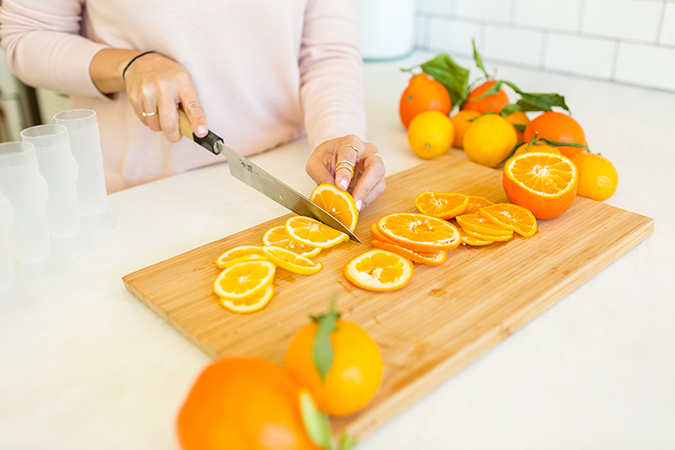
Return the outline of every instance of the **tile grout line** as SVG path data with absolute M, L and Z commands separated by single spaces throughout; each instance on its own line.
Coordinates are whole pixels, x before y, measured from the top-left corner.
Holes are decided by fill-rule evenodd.
M 519 0 L 511 0 L 510 22 L 510 24 L 511 24 L 515 26 L 517 22 L 516 18 L 517 16 L 517 1 Z
M 542 46 L 540 54 L 539 69 L 544 70 L 547 51 L 549 33 L 546 29 L 543 34 L 542 41 Z
M 655 42 L 658 46 L 659 45 L 663 31 L 663 26 L 665 19 L 666 11 L 668 2 L 664 0 L 661 12 L 661 15 L 659 24 L 657 28 L 656 38 Z
M 577 28 L 577 33 L 582 35 L 583 31 L 583 19 L 585 11 L 585 1 L 587 0 L 580 0 L 579 15 L 579 20 Z
M 617 67 L 618 65 L 619 52 L 620 46 L 620 42 L 618 39 L 615 44 L 615 47 L 612 62 L 610 73 L 610 81 L 615 81 Z

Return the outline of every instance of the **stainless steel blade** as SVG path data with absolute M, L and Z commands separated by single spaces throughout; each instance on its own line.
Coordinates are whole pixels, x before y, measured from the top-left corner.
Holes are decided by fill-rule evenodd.
M 227 158 L 231 174 L 238 179 L 285 207 L 299 215 L 312 217 L 331 227 L 348 235 L 354 241 L 361 243 L 360 239 L 351 231 L 329 213 L 289 186 L 267 172 L 246 158 L 226 146 L 222 141 L 217 141 L 214 146 Z

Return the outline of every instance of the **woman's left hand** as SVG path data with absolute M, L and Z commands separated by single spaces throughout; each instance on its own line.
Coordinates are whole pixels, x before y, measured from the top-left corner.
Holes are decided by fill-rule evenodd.
M 385 181 L 385 167 L 377 148 L 374 144 L 364 142 L 354 135 L 349 135 L 344 137 L 330 140 L 323 143 L 316 147 L 306 166 L 306 170 L 310 177 L 318 184 L 332 184 L 345 191 L 352 189 L 352 194 L 359 212 L 384 192 L 386 186 Z M 336 172 L 336 167 L 341 161 L 346 161 L 352 164 L 354 168 L 353 173 L 347 168 L 348 164 L 344 164 Z

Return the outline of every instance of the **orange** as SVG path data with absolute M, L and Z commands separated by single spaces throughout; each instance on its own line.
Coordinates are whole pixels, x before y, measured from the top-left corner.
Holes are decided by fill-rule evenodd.
M 476 214 L 467 214 L 456 217 L 457 223 L 461 226 L 464 231 L 472 231 L 482 235 L 499 237 L 502 236 L 509 236 L 513 234 L 513 230 L 506 229 L 487 220 L 487 219 Z
M 263 244 L 266 246 L 272 246 L 284 248 L 307 258 L 314 257 L 322 250 L 318 247 L 305 245 L 293 240 L 286 234 L 284 225 L 279 225 L 281 226 L 274 227 L 268 230 L 263 237 Z
M 370 230 L 373 237 L 373 240 L 377 240 L 383 242 L 389 242 L 394 243 L 396 242 L 392 241 L 379 231 L 379 230 L 376 223 L 371 223 L 370 226 Z
M 486 206 L 492 205 L 492 202 L 483 197 L 477 196 L 468 196 L 469 202 L 463 213 L 466 214 L 475 214 L 482 208 Z
M 214 282 L 213 289 L 218 296 L 226 298 L 230 300 L 242 300 L 265 289 L 266 286 L 272 283 L 275 273 L 275 265 L 268 261 L 261 260 L 259 261 L 251 261 L 241 262 L 229 267 L 221 272 Z
M 364 329 L 355 323 L 340 319 L 338 314 L 333 311 L 317 318 L 311 323 L 302 328 L 293 338 L 286 353 L 284 363 L 285 367 L 300 384 L 309 390 L 320 409 L 332 416 L 344 416 L 354 413 L 368 404 L 377 392 L 381 383 L 383 363 L 377 345 Z M 330 345 L 333 355 L 332 362 L 325 367 L 324 379 L 313 356 L 315 345 L 321 350 L 322 345 Z M 332 330 L 327 340 L 324 334 L 317 337 L 317 330 L 322 326 Z M 314 342 L 323 337 L 323 342 Z
M 358 219 L 358 210 L 352 196 L 348 192 L 340 190 L 335 186 L 331 184 L 323 184 L 316 187 L 310 195 L 310 200 L 329 213 L 351 231 L 355 230 Z
M 263 290 L 244 299 L 236 300 L 232 300 L 224 297 L 220 297 L 220 302 L 223 307 L 233 313 L 246 314 L 258 311 L 265 307 L 273 297 L 274 291 L 273 285 L 270 283 Z
M 493 112 L 497 115 L 506 106 L 510 103 L 508 96 L 502 88 L 495 94 L 483 98 L 479 100 L 471 101 L 481 96 L 491 87 L 497 82 L 493 80 L 485 82 L 472 90 L 467 99 L 462 105 L 461 109 L 476 111 L 482 114 L 489 112 Z
M 525 130 L 523 137 L 524 141 L 529 142 L 533 137 L 536 132 L 539 138 L 546 138 L 553 141 L 567 143 L 573 143 L 587 145 L 584 131 L 577 121 L 567 114 L 550 111 L 544 113 L 532 120 Z M 581 152 L 584 148 L 572 147 L 561 147 L 558 148 L 562 154 L 569 157 L 574 154 Z
M 291 272 L 306 275 L 314 274 L 320 271 L 322 267 L 322 263 L 316 263 L 307 258 L 284 248 L 269 246 L 265 246 L 262 250 L 267 258 L 277 265 Z
M 436 111 L 428 111 L 419 114 L 413 119 L 408 130 L 408 142 L 415 153 L 422 158 L 427 159 L 433 159 L 444 155 L 452 146 L 454 139 L 454 130 L 452 122 L 448 116 Z
M 510 229 L 525 237 L 531 237 L 536 233 L 537 227 L 536 219 L 532 212 L 525 208 L 514 204 L 501 203 L 482 208 L 478 213 L 482 217 L 486 218 L 493 223 L 504 228 Z
M 450 118 L 453 124 L 454 130 L 454 140 L 453 147 L 460 149 L 464 148 L 463 147 L 463 141 L 466 130 L 472 125 L 471 119 L 477 118 L 480 114 L 479 112 L 470 110 L 466 110 L 458 112 Z
M 495 241 L 489 240 L 480 239 L 476 237 L 467 234 L 463 229 L 459 228 L 459 232 L 461 237 L 462 245 L 477 246 L 483 246 L 491 244 Z
M 252 255 L 262 255 L 262 246 L 252 246 L 248 245 L 246 246 L 240 246 L 232 248 L 228 250 L 219 256 L 216 262 L 218 268 L 224 269 L 230 265 L 236 260 L 242 257 Z
M 295 216 L 288 219 L 284 225 L 286 234 L 295 241 L 308 246 L 318 247 L 324 249 L 337 245 L 345 241 L 349 240 L 349 236 L 326 225 L 312 218 L 301 216 Z
M 177 420 L 178 439 L 183 450 L 219 450 L 227 448 L 233 450 L 319 450 L 311 442 L 305 430 L 300 413 L 300 387 L 287 371 L 273 363 L 258 357 L 227 357 L 211 363 L 198 377 L 180 410 Z
M 520 111 L 515 111 L 504 118 L 513 125 L 516 132 L 518 142 L 523 142 L 524 138 L 524 133 L 517 128 L 516 129 L 516 125 L 524 126 L 526 127 L 530 122 L 530 120 L 524 112 Z
M 370 291 L 383 292 L 397 290 L 405 286 L 412 278 L 414 271 L 412 263 L 406 258 L 396 253 L 376 248 L 365 252 L 357 256 L 344 265 L 343 270 L 344 275 L 350 282 L 356 286 Z
M 421 214 L 411 213 L 394 213 L 385 216 L 378 220 L 377 225 L 380 232 L 399 245 L 414 251 L 429 252 L 435 252 L 441 250 L 449 250 L 459 247 L 460 239 L 458 231 L 455 227 L 444 220 Z
M 461 230 L 469 236 L 476 238 L 482 241 L 496 241 L 500 242 L 510 240 L 514 235 L 490 235 L 484 234 L 477 232 L 464 228 Z
M 513 149 L 517 142 L 517 138 L 515 130 L 513 126 L 501 116 L 494 114 L 479 117 L 467 131 L 464 137 L 464 150 L 468 158 L 473 162 L 491 167 L 496 167 L 503 162 Z
M 578 180 L 578 170 L 569 158 L 551 153 L 536 152 L 521 155 L 511 159 L 504 169 L 503 176 L 503 188 L 510 202 L 521 206 L 530 210 L 537 219 L 552 219 L 561 215 L 571 206 L 575 198 Z
M 454 193 L 447 193 L 424 191 L 414 199 L 414 203 L 417 209 L 420 213 L 439 218 L 445 219 L 449 219 L 463 213 L 469 201 L 468 197 L 462 194 Z
M 400 101 L 399 112 L 403 125 L 408 128 L 412 119 L 417 115 L 426 111 L 438 111 L 447 116 L 452 108 L 452 104 L 450 96 L 446 88 L 438 81 L 433 79 L 425 73 L 421 73 L 411 78 L 408 86 L 404 91 Z
M 399 245 L 389 240 L 384 241 L 372 240 L 371 243 L 373 247 L 399 254 L 414 262 L 432 266 L 438 266 L 447 260 L 447 251 L 427 252 L 415 252 Z
M 618 173 L 614 165 L 606 158 L 596 154 L 590 153 L 579 153 L 570 157 L 578 169 L 579 173 L 578 195 L 590 198 L 599 201 L 603 201 L 608 199 L 613 196 L 616 191 L 618 184 Z

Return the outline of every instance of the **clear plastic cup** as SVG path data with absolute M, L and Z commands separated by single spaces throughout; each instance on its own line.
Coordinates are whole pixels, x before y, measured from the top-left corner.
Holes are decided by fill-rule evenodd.
M 77 109 L 58 113 L 54 115 L 55 123 L 66 127 L 70 143 L 71 152 L 79 167 L 79 176 L 76 182 L 80 211 L 83 221 L 83 230 L 89 234 L 96 235 L 111 231 L 117 226 L 117 220 L 106 212 L 107 196 L 103 163 L 103 151 L 101 145 L 98 125 L 95 110 Z
M 6 292 L 11 288 L 14 280 L 15 274 L 14 260 L 11 251 L 8 234 L 8 229 L 14 220 L 14 214 L 10 202 L 0 193 L 0 292 Z

